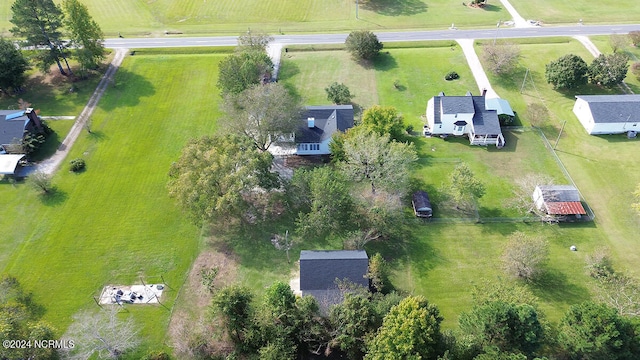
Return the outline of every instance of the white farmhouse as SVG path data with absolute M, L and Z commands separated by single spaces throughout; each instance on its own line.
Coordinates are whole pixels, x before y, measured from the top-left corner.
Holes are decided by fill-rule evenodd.
M 277 142 L 268 149 L 273 155 L 327 155 L 331 153 L 329 147 L 333 134 L 337 132 L 343 132 L 354 126 L 354 111 L 352 105 L 331 105 L 327 106 L 307 106 L 300 121 L 300 126 L 295 133 L 284 136 L 280 136 Z
M 589 135 L 608 134 L 617 134 L 631 132 L 638 132 L 640 129 L 640 95 L 577 95 L 573 111 Z
M 437 96 L 435 96 L 429 100 L 427 105 L 426 114 L 429 130 L 432 135 L 441 135 L 468 136 L 472 145 L 495 145 L 499 147 L 505 146 L 505 140 L 501 132 L 500 124 L 497 111 L 486 107 L 485 96 L 474 96 L 469 92 L 464 96 L 445 96 L 442 92 Z

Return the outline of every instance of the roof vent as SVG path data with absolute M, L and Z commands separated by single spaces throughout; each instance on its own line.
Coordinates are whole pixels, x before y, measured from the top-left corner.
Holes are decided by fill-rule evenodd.
M 315 118 L 313 117 L 309 117 L 307 120 L 308 124 L 308 128 L 314 128 L 315 126 Z

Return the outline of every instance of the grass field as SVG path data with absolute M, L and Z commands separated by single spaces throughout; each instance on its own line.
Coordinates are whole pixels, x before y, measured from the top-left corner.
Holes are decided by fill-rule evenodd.
M 526 19 L 533 19 L 541 21 L 545 23 L 578 23 L 579 19 L 582 19 L 584 24 L 605 23 L 631 23 L 640 21 L 640 13 L 631 10 L 637 6 L 636 2 L 632 0 L 610 1 L 609 0 L 596 2 L 585 0 L 566 2 L 554 0 L 544 0 L 533 2 L 522 0 L 510 0 L 511 3 L 522 17 Z
M 557 91 L 544 81 L 544 67 L 546 63 L 568 53 L 578 54 L 589 63 L 594 59 L 579 42 L 567 38 L 565 43 L 546 44 L 524 43 L 520 45 L 522 56 L 520 63 L 522 68 L 517 75 L 501 78 L 490 75 L 490 80 L 497 93 L 514 104 L 514 109 L 522 114 L 526 114 L 524 104 L 543 103 L 549 108 L 551 118 L 544 127 L 545 131 L 554 140 L 562 124 L 566 121 L 564 132 L 558 144 L 557 153 L 567 168 L 589 205 L 596 213 L 595 227 L 592 232 L 596 238 L 600 232 L 605 240 L 601 245 L 610 248 L 617 259 L 617 266 L 637 274 L 636 264 L 640 259 L 640 247 L 634 240 L 639 224 L 637 217 L 630 207 L 632 200 L 630 194 L 640 181 L 640 172 L 629 155 L 633 154 L 637 145 L 635 140 L 629 140 L 622 135 L 588 136 L 572 111 L 576 94 L 615 94 L 621 90 L 615 89 L 604 89 L 591 84 L 572 91 Z M 522 94 L 519 92 L 524 74 L 524 67 L 529 68 L 534 82 L 528 81 Z M 601 51 L 607 52 L 600 42 L 596 41 Z M 526 116 L 522 116 L 524 124 L 528 123 Z
M 355 3 L 351 0 L 270 0 L 265 1 L 247 0 L 162 0 L 154 1 L 132 0 L 84 0 L 91 14 L 108 37 L 116 37 L 120 31 L 123 36 L 162 35 L 166 31 L 182 32 L 186 34 L 237 34 L 250 28 L 261 29 L 270 33 L 313 32 L 345 32 L 359 28 L 380 31 L 392 29 L 431 28 L 448 28 L 453 22 L 459 27 L 491 27 L 499 20 L 507 18 L 508 14 L 498 2 L 491 4 L 485 9 L 476 9 L 463 6 L 459 1 L 447 0 L 374 0 L 360 3 L 357 20 Z M 9 21 L 11 0 L 0 3 L 0 34 L 7 36 L 12 25 Z
M 53 180 L 59 191 L 52 198 L 42 199 L 24 184 L 0 183 L 0 201 L 3 207 L 15 209 L 0 218 L 0 225 L 12 232 L 3 234 L 1 266 L 4 272 L 15 275 L 46 309 L 45 319 L 64 330 L 77 310 L 96 307 L 91 296 L 97 295 L 104 285 L 138 283 L 141 277 L 148 282 L 158 282 L 162 274 L 170 287 L 163 302 L 170 308 L 201 245 L 200 230 L 188 222 L 168 196 L 165 188 L 169 166 L 178 156 L 187 139 L 214 132 L 218 115 L 216 82 L 217 64 L 222 55 L 179 55 L 146 57 L 137 55 L 126 59 L 116 78 L 116 83 L 108 89 L 93 117 L 93 135 L 83 133 L 67 158 L 83 157 L 87 162 L 87 171 L 80 174 L 68 173 L 65 164 Z M 157 347 L 163 342 L 170 312 L 161 306 L 130 308 L 147 343 Z

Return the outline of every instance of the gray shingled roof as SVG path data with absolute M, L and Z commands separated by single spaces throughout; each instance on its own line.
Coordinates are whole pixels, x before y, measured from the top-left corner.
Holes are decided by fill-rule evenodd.
M 332 137 L 333 133 L 337 131 L 343 132 L 354 126 L 354 111 L 352 105 L 334 105 L 330 106 L 307 106 L 302 118 L 302 125 L 296 132 L 296 143 L 319 143 Z M 307 118 L 314 118 L 315 127 L 308 128 Z
M 368 269 L 368 256 L 364 250 L 360 250 L 348 251 L 344 250 L 338 251 L 318 251 L 302 250 L 300 256 L 300 290 L 304 293 L 311 290 L 327 290 L 336 288 L 336 279 L 342 280 L 347 279 L 353 283 L 368 287 L 368 279 L 364 278 Z
M 483 96 L 472 96 L 475 109 L 473 120 L 474 135 L 493 135 L 500 134 L 501 130 L 497 112 L 494 110 L 485 110 L 485 100 Z
M 25 127 L 29 120 L 27 116 L 22 115 L 22 116 L 6 120 L 6 116 L 17 112 L 14 110 L 0 110 L 0 145 L 5 145 L 12 144 L 19 140 L 23 138 Z
M 580 202 L 580 196 L 578 190 L 574 186 L 570 185 L 539 185 L 538 188 L 540 188 L 543 198 L 544 202 Z
M 577 95 L 576 98 L 582 99 L 588 103 L 595 123 L 617 123 L 630 122 L 635 123 L 640 122 L 640 95 L 635 94 L 633 95 Z
M 444 96 L 439 100 L 441 101 L 442 111 L 443 114 L 451 114 L 470 113 L 474 113 L 474 103 L 471 96 Z

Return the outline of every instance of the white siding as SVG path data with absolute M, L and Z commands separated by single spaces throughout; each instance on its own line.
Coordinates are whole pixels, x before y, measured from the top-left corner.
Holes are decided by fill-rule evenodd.
M 585 100 L 578 98 L 575 103 L 573 109 L 574 114 L 576 115 L 583 126 L 587 132 L 592 135 L 595 124 L 591 112 L 589 105 Z
M 426 112 L 427 119 L 427 123 L 433 134 L 433 132 L 435 127 L 434 118 L 434 98 L 431 98 L 428 102 Z
M 300 143 L 297 148 L 296 155 L 327 155 L 331 153 L 329 148 L 329 144 L 332 139 L 328 139 L 320 143 Z

